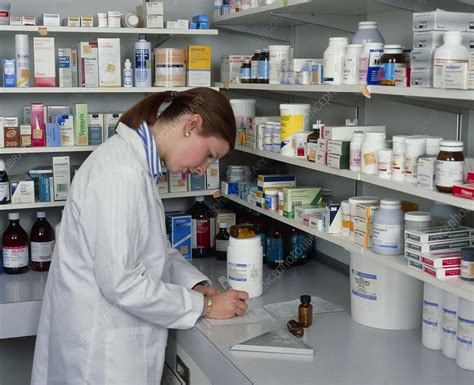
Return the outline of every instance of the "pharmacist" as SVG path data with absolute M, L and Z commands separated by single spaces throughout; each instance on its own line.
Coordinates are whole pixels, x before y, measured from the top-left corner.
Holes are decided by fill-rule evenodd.
M 173 249 L 166 240 L 164 210 L 156 184 L 160 171 L 160 158 L 170 172 L 196 172 L 202 175 L 210 163 L 224 156 L 234 147 L 236 133 L 234 116 L 229 101 L 221 94 L 205 87 L 177 93 L 164 92 L 152 95 L 139 102 L 122 116 L 115 135 L 92 153 L 75 176 L 64 212 L 45 292 L 36 344 L 32 377 L 32 385 L 160 385 L 168 328 L 183 329 L 191 328 L 201 316 L 223 319 L 245 314 L 247 293 L 239 291 L 229 291 L 222 293 L 203 284 L 209 280 Z

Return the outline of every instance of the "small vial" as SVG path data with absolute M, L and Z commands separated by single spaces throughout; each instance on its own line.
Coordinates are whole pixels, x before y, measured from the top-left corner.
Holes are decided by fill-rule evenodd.
M 298 312 L 298 323 L 302 325 L 305 328 L 311 326 L 312 322 L 313 307 L 311 304 L 311 296 L 307 295 L 302 295 L 300 298 L 301 304 L 299 305 Z

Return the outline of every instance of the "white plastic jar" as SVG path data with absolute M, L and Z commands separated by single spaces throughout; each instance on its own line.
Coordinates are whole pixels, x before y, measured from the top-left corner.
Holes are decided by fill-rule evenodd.
M 452 359 L 456 359 L 457 344 L 457 340 L 456 335 L 457 329 L 459 301 L 459 297 L 455 295 L 445 291 L 443 299 L 443 307 L 441 329 L 442 327 L 442 349 L 443 355 L 447 357 Z
M 383 179 L 391 179 L 392 177 L 392 149 L 382 149 L 377 152 L 378 172 L 378 177 L 382 178 Z
M 430 227 L 431 219 L 431 215 L 429 212 L 415 211 L 410 212 L 406 212 L 404 216 L 405 230 L 415 230 Z
M 358 29 L 353 36 L 352 41 L 353 44 L 378 43 L 384 44 L 385 42 L 383 37 L 378 29 L 378 25 L 376 21 L 364 21 L 359 23 Z
M 273 122 L 266 122 L 264 128 L 264 150 L 271 151 L 272 151 L 273 141 Z
M 360 56 L 363 48 L 363 44 L 349 44 L 347 48 L 344 61 L 343 84 L 352 85 L 359 84 L 359 70 Z
M 397 135 L 392 137 L 393 154 L 392 155 L 392 179 L 395 180 L 400 180 L 398 181 L 404 180 L 403 167 L 405 147 L 405 141 L 408 136 Z
M 437 156 L 440 150 L 440 144 L 443 140 L 443 138 L 441 137 L 427 137 L 426 140 L 426 150 L 425 154 L 428 155 L 433 156 Z
M 331 84 L 335 85 L 342 84 L 343 73 L 344 69 L 344 59 L 346 48 L 348 44 L 348 39 L 344 37 L 333 37 L 329 39 L 329 45 L 326 49 L 323 56 L 324 80 L 324 84 Z
M 383 49 L 384 43 L 365 43 L 360 55 L 359 72 L 359 84 L 367 84 L 369 66 L 370 50 L 374 50 L 378 51 Z
M 441 326 L 442 320 L 443 294 L 443 290 L 428 283 L 424 283 L 423 303 L 422 326 L 422 345 L 428 349 L 437 350 L 441 350 L 442 346 L 442 330 Z
M 361 150 L 365 135 L 362 133 L 354 133 L 350 145 L 350 157 L 349 161 L 350 165 L 350 170 L 352 171 L 359 172 L 361 168 Z
M 361 172 L 365 174 L 371 174 L 376 175 L 378 172 L 378 163 L 377 154 L 378 150 L 384 149 L 386 146 L 386 138 L 385 133 L 379 132 L 367 132 L 365 135 L 364 140 L 361 147 Z
M 280 73 L 281 67 L 283 61 L 290 62 L 290 57 L 291 47 L 287 45 L 270 45 L 269 48 L 269 84 L 279 84 L 281 75 Z
M 273 122 L 272 137 L 272 152 L 279 153 L 280 153 L 281 149 L 281 127 L 280 123 L 275 122 L 274 124 Z
M 412 136 L 412 137 L 406 137 L 405 144 L 404 160 L 403 167 L 404 181 L 408 183 L 417 183 L 417 170 L 418 158 L 423 155 L 426 151 L 426 137 Z
M 463 298 L 460 298 L 459 302 L 457 332 L 457 339 L 456 362 L 459 367 L 466 370 L 474 370 L 474 348 L 473 350 L 474 342 L 474 303 Z
M 310 130 L 310 117 L 311 104 L 280 104 L 281 128 L 281 152 L 283 156 L 295 157 L 295 149 L 293 146 L 293 137 L 296 133 Z
M 236 125 L 237 129 L 242 129 L 246 128 L 247 124 L 247 119 L 250 117 L 255 117 L 255 113 L 256 99 L 230 99 L 230 103 L 234 113 L 236 121 Z
M 227 251 L 227 277 L 232 289 L 246 291 L 251 299 L 260 296 L 263 290 L 263 250 L 260 236 L 250 238 L 240 239 L 229 237 L 229 245 Z
M 403 254 L 404 248 L 404 214 L 401 208 L 401 200 L 383 199 L 381 202 L 380 209 L 376 212 L 372 221 L 372 227 L 373 249 L 376 253 L 384 255 L 399 255 Z
M 467 89 L 467 75 L 469 59 L 469 50 L 461 44 L 462 42 L 462 33 L 459 31 L 446 31 L 443 36 L 444 44 L 436 50 L 434 57 L 433 80 L 433 88 L 454 88 Z

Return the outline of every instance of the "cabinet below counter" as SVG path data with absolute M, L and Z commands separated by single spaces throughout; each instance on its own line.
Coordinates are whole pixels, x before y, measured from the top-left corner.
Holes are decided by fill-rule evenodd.
M 370 328 L 354 322 L 350 316 L 350 302 L 349 277 L 319 263 L 311 262 L 304 266 L 292 267 L 279 275 L 269 269 L 264 268 L 264 278 L 269 286 L 261 297 L 249 301 L 249 309 L 257 309 L 267 304 L 297 299 L 302 294 L 318 296 L 342 306 L 346 311 L 315 316 L 311 327 L 305 330 L 303 341 L 315 350 L 314 357 L 274 354 L 230 351 L 231 346 L 275 328 L 284 328 L 288 319 L 278 318 L 275 314 L 276 321 L 269 323 L 217 326 L 210 326 L 202 320 L 193 329 L 185 331 L 170 331 L 169 347 L 174 348 L 176 344 L 185 350 L 189 358 L 212 383 L 229 385 L 240 384 L 272 385 L 277 384 L 371 384 L 375 385 L 384 384 L 396 385 L 419 384 L 442 385 L 454 383 L 472 385 L 473 373 L 456 367 L 456 361 L 444 357 L 441 351 L 432 351 L 421 346 L 421 328 L 402 331 L 393 331 Z M 217 285 L 217 278 L 225 273 L 226 263 L 210 259 L 195 259 L 192 263 Z

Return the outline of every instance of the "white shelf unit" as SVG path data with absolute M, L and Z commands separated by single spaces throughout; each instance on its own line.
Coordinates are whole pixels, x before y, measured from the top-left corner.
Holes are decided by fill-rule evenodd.
M 409 267 L 406 260 L 403 256 L 384 256 L 375 253 L 371 250 L 355 244 L 347 237 L 336 234 L 331 234 L 313 229 L 293 219 L 290 219 L 264 209 L 259 208 L 233 195 L 223 195 L 228 199 L 288 225 L 292 226 L 333 244 L 341 247 L 349 252 L 357 253 L 388 267 L 440 288 L 451 293 L 474 302 L 474 283 L 464 281 L 459 278 L 450 278 L 446 280 L 442 280 L 431 277 L 427 274 Z
M 64 146 L 62 147 L 31 147 L 17 148 L 19 147 L 11 148 L 0 148 L 0 155 L 25 154 L 32 154 L 55 153 L 62 153 L 85 152 L 91 152 L 95 150 L 98 146 Z
M 326 166 L 313 163 L 303 159 L 292 158 L 281 155 L 281 154 L 263 150 L 258 150 L 242 146 L 236 146 L 236 150 L 274 160 L 288 164 L 306 168 L 313 170 L 354 180 L 363 182 L 412 195 L 422 198 L 449 204 L 461 208 L 469 210 L 474 210 L 474 200 L 471 200 L 459 197 L 446 193 L 442 193 L 432 190 L 423 189 L 411 184 L 392 180 L 382 179 L 375 175 L 369 175 L 347 170 L 341 170 Z
M 218 29 L 186 29 L 134 28 L 110 28 L 88 27 L 72 27 L 62 26 L 58 27 L 38 26 L 13 26 L 7 25 L 5 26 L 0 26 L 0 32 L 27 33 L 38 33 L 42 35 L 53 34 L 104 34 L 108 35 L 127 34 L 137 35 L 138 34 L 146 34 L 150 36 L 157 35 L 170 35 L 193 36 L 209 36 L 218 35 Z
M 18 88 L 0 88 L 0 94 L 142 94 L 159 92 L 170 91 L 178 91 L 176 92 L 185 91 L 195 87 L 123 87 L 97 88 L 75 87 L 40 87 Z M 217 87 L 208 87 L 216 90 L 220 89 Z

